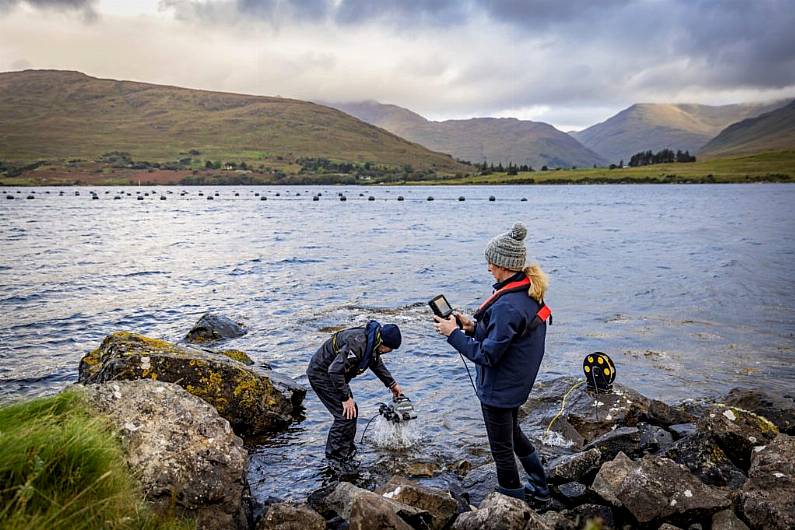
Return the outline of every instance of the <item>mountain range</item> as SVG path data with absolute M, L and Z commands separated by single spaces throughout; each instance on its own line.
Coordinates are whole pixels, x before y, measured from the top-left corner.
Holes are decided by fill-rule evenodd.
M 206 91 L 137 82 L 98 79 L 78 72 L 45 70 L 0 73 L 0 161 L 96 159 L 109 152 L 125 151 L 134 159 L 157 162 L 177 160 L 191 154 L 195 161 L 243 161 L 290 172 L 300 171 L 302 160 L 324 158 L 334 163 L 371 163 L 393 168 L 411 168 L 445 175 L 471 173 L 475 169 L 456 160 L 551 167 L 591 167 L 626 161 L 636 152 L 669 148 L 709 157 L 777 150 L 795 150 L 795 102 L 786 100 L 765 103 L 716 106 L 689 104 L 636 104 L 583 131 L 567 134 L 545 123 L 507 118 L 477 118 L 461 120 L 432 121 L 402 107 L 372 101 L 326 105 L 291 99 Z
M 345 162 L 369 162 L 398 168 L 410 165 L 416 169 L 432 169 L 441 173 L 467 172 L 469 168 L 445 154 L 435 152 L 332 108 L 300 100 L 206 91 L 145 83 L 94 78 L 79 72 L 46 70 L 0 73 L 0 160 L 24 160 L 81 158 L 93 160 L 107 152 L 118 151 L 129 152 L 133 159 L 155 161 L 174 160 L 192 153 L 204 159 L 243 161 L 286 167 L 303 158 L 324 158 Z
M 508 118 L 476 118 L 459 120 L 431 121 L 407 109 L 394 105 L 383 104 L 373 101 L 348 103 L 331 103 L 327 104 L 351 115 L 436 151 L 449 153 L 457 159 L 478 163 L 484 162 L 521 165 L 525 164 L 538 168 L 542 166 L 559 167 L 606 165 L 606 160 L 571 137 L 546 123 Z
M 580 131 L 569 133 L 584 145 L 613 163 L 617 163 L 622 159 L 627 162 L 633 154 L 647 150 L 658 151 L 664 148 L 686 151 L 695 154 L 725 128 L 736 122 L 762 114 L 786 105 L 789 100 L 780 100 L 775 102 L 716 106 L 693 104 L 671 104 L 651 103 L 635 104 L 604 121 Z

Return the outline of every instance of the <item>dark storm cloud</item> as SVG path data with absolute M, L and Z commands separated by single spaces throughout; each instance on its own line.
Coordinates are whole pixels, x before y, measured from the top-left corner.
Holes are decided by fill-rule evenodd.
M 212 6 L 224 6 L 246 18 L 259 18 L 281 25 L 309 21 L 323 21 L 342 26 L 377 24 L 394 31 L 429 32 L 452 29 L 468 24 L 482 24 L 484 32 L 512 32 L 518 41 L 536 40 L 566 51 L 570 60 L 576 62 L 582 51 L 604 50 L 605 60 L 590 65 L 592 81 L 601 86 L 600 75 L 609 69 L 614 79 L 624 77 L 641 87 L 645 84 L 718 88 L 734 85 L 749 88 L 776 88 L 795 84 L 795 10 L 790 0 L 677 0 L 664 1 L 632 0 L 468 0 L 215 0 L 206 3 L 192 0 L 164 0 L 163 4 L 176 9 L 178 14 L 189 10 L 213 13 Z M 81 4 L 80 0 L 38 0 L 43 4 Z M 680 61 L 677 75 L 670 76 L 670 70 L 660 66 L 674 61 Z M 574 84 L 575 78 L 561 82 Z M 477 64 L 478 76 L 483 73 Z

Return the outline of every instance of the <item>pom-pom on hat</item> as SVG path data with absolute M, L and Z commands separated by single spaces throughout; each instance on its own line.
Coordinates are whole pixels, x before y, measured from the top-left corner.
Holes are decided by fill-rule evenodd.
M 485 256 L 489 263 L 514 271 L 520 271 L 524 269 L 527 257 L 527 250 L 524 244 L 524 240 L 527 234 L 527 228 L 523 223 L 518 222 L 513 225 L 511 231 L 500 235 L 492 239 L 485 248 Z

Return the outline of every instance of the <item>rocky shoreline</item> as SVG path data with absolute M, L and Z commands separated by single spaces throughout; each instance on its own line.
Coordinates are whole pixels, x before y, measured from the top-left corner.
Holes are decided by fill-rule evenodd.
M 539 382 L 522 410 L 522 427 L 537 441 L 549 471 L 553 500 L 545 505 L 532 505 L 495 493 L 496 473 L 488 457 L 449 463 L 428 462 L 424 470 L 371 469 L 370 479 L 332 482 L 311 494 L 305 504 L 279 502 L 255 509 L 246 484 L 247 455 L 242 438 L 277 431 L 300 419 L 306 389 L 286 377 L 264 367 L 253 366 L 243 352 L 227 352 L 206 348 L 246 330 L 232 321 L 216 315 L 205 315 L 187 337 L 199 346 L 171 343 L 121 331 L 108 336 L 98 349 L 86 355 L 80 362 L 80 384 L 91 405 L 111 419 L 118 432 L 131 470 L 154 509 L 195 518 L 198 528 L 281 529 L 349 528 L 356 529 L 548 529 L 613 528 L 688 529 L 795 528 L 795 400 L 792 395 L 772 396 L 761 390 L 733 390 L 719 403 L 691 401 L 673 405 L 650 399 L 627 387 L 615 384 L 611 393 L 593 393 L 575 377 Z M 446 472 L 448 489 L 435 489 L 399 473 L 431 476 Z

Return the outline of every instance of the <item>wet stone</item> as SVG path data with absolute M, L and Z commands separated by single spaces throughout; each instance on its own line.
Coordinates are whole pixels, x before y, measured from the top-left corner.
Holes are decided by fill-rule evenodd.
M 324 514 L 335 513 L 343 519 L 352 523 L 354 505 L 360 498 L 365 498 L 365 502 L 359 502 L 359 512 L 363 515 L 361 524 L 365 523 L 367 511 L 371 512 L 374 519 L 385 519 L 384 512 L 391 512 L 413 527 L 429 527 L 432 518 L 429 512 L 388 498 L 373 492 L 365 490 L 347 482 L 340 482 L 321 496 L 315 496 L 315 501 L 310 501 L 315 509 Z
M 587 486 L 578 482 L 569 482 L 557 486 L 556 488 L 559 495 L 567 504 L 575 504 L 583 500 L 587 494 Z
M 428 512 L 431 516 L 430 529 L 439 530 L 446 527 L 459 511 L 459 503 L 447 492 L 426 488 L 399 476 L 395 476 L 385 485 L 376 491 L 384 497 Z
M 698 433 L 681 439 L 660 454 L 687 467 L 691 472 L 702 480 L 705 484 L 733 489 L 738 489 L 744 484 L 746 477 L 742 470 L 735 465 L 709 434 Z
M 795 528 L 795 437 L 780 433 L 776 438 L 760 450 L 754 452 L 747 482 L 740 493 L 739 502 L 739 509 L 752 528 L 761 528 L 779 530 Z
M 496 468 L 493 463 L 475 468 L 462 480 L 462 487 L 469 499 L 469 503 L 473 505 L 478 505 L 490 494 L 496 490 L 497 484 Z
M 601 459 L 601 453 L 598 449 L 594 448 L 589 450 L 570 455 L 566 455 L 552 459 L 548 465 L 548 472 L 549 480 L 556 483 L 578 481 L 587 474 L 597 468 Z
M 620 427 L 602 435 L 585 447 L 586 450 L 594 448 L 599 449 L 603 461 L 612 460 L 620 451 L 631 456 L 638 456 L 642 453 L 640 444 L 641 436 L 641 431 L 636 427 Z
M 753 448 L 764 444 L 775 438 L 779 431 L 777 427 L 765 418 L 739 408 L 716 405 L 707 411 L 697 422 L 697 427 L 700 432 L 709 434 L 732 461 L 743 470 L 747 470 L 750 464 Z
M 747 410 L 766 418 L 776 425 L 781 432 L 791 435 L 795 435 L 795 398 L 790 394 L 772 393 L 761 390 L 754 390 L 735 388 L 730 391 L 724 400 L 725 404 Z
M 749 530 L 749 528 L 743 521 L 742 522 L 732 510 L 724 510 L 714 514 L 712 518 L 711 525 L 711 530 Z
M 240 324 L 225 316 L 207 312 L 201 317 L 186 336 L 186 341 L 193 343 L 201 343 L 240 337 L 248 331 Z
M 695 434 L 697 430 L 695 423 L 685 423 L 681 424 L 675 424 L 670 426 L 669 430 L 674 436 L 677 440 L 691 435 Z
M 674 443 L 672 434 L 660 427 L 643 423 L 645 424 L 639 424 L 640 436 L 640 447 L 643 452 L 654 453 L 670 446 Z
M 256 527 L 256 530 L 325 530 L 326 526 L 326 522 L 322 516 L 306 505 L 287 503 L 274 503 L 269 506 L 266 513 L 260 520 Z
M 453 530 L 552 530 L 551 526 L 546 522 L 544 518 L 528 506 L 524 501 L 497 493 L 491 493 L 479 506 L 477 510 L 459 515 L 452 526 Z

